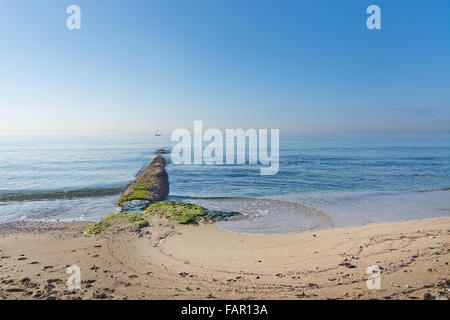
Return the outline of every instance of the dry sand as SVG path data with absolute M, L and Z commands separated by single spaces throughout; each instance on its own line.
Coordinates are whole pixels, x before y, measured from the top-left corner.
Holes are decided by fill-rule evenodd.
M 425 299 L 449 299 L 449 241 L 450 217 L 441 218 L 344 228 L 280 235 L 242 235 L 223 231 L 213 224 L 197 226 L 181 225 L 170 221 L 152 218 L 150 227 L 144 228 L 141 234 L 123 232 L 87 237 L 82 232 L 93 223 L 85 222 L 57 223 L 17 222 L 0 225 L 0 299 L 240 299 Z M 74 264 L 80 266 L 82 283 L 80 290 L 69 290 L 66 285 L 66 267 Z M 366 268 L 371 265 L 381 266 L 381 290 L 368 290 L 366 284 Z

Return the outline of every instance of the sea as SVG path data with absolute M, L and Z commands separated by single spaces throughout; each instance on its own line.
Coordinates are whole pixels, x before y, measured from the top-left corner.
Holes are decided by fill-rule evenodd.
M 279 142 L 279 172 L 274 175 L 261 175 L 261 164 L 176 164 L 171 161 L 171 153 L 165 154 L 170 186 L 169 199 L 199 204 L 212 211 L 240 213 L 226 221 L 217 222 L 220 228 L 232 232 L 255 234 L 291 233 L 312 230 L 437 217 L 450 216 L 450 134 L 380 135 L 281 135 Z M 171 150 L 175 143 L 165 134 L 158 136 L 153 135 L 113 136 L 0 136 L 0 223 L 20 220 L 45 221 L 99 221 L 105 216 L 120 210 L 116 202 L 122 191 L 155 156 L 158 149 Z

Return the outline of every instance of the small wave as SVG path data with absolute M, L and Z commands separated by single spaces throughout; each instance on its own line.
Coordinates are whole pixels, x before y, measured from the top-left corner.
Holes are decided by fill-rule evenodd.
M 332 228 L 333 223 L 330 217 L 324 212 L 312 207 L 293 202 L 283 200 L 264 198 L 230 197 L 188 197 L 172 196 L 171 199 L 191 202 L 205 207 L 209 210 L 225 212 L 234 212 L 239 214 L 232 219 L 219 222 L 218 226 L 226 231 L 248 234 L 273 234 L 292 233 L 310 230 Z
M 124 187 L 118 187 L 114 188 L 96 188 L 82 189 L 59 191 L 26 192 L 18 192 L 0 193 L 0 202 L 17 201 L 49 200 L 71 199 L 75 198 L 92 197 L 98 197 L 109 196 L 113 195 L 118 194 L 123 191 Z
M 450 187 L 444 187 L 446 188 L 434 189 L 430 189 L 418 190 L 415 192 L 429 192 L 444 191 L 450 191 Z

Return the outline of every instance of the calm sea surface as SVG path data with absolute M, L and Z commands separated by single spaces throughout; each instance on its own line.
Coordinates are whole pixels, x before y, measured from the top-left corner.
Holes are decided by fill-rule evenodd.
M 248 233 L 272 233 L 295 232 L 304 230 L 433 217 L 450 216 L 450 135 L 410 135 L 308 136 L 280 136 L 279 174 L 271 176 L 260 176 L 260 165 L 176 165 L 170 162 L 170 153 L 167 157 L 171 198 L 198 203 L 214 210 L 238 211 L 242 214 L 240 220 L 221 222 L 219 226 L 230 231 Z M 96 221 L 118 209 L 115 203 L 122 189 L 135 178 L 137 173 L 150 162 L 159 148 L 170 149 L 174 144 L 168 136 L 48 137 L 4 137 L 0 138 L 0 222 L 19 220 L 69 221 L 74 220 Z

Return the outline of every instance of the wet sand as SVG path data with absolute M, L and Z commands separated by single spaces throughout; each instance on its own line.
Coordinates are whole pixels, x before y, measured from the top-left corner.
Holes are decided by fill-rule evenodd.
M 96 236 L 87 236 L 82 233 L 92 222 L 47 223 L 39 222 L 15 222 L 0 225 L 0 299 L 374 299 L 449 299 L 449 247 L 450 217 L 324 230 L 281 235 L 245 235 L 227 232 L 213 224 L 192 226 L 152 217 L 149 224 L 141 233 L 125 232 L 113 232 Z M 66 267 L 77 264 L 81 270 L 81 290 L 70 290 L 66 285 Z M 381 289 L 368 290 L 366 268 L 377 264 L 381 270 Z

